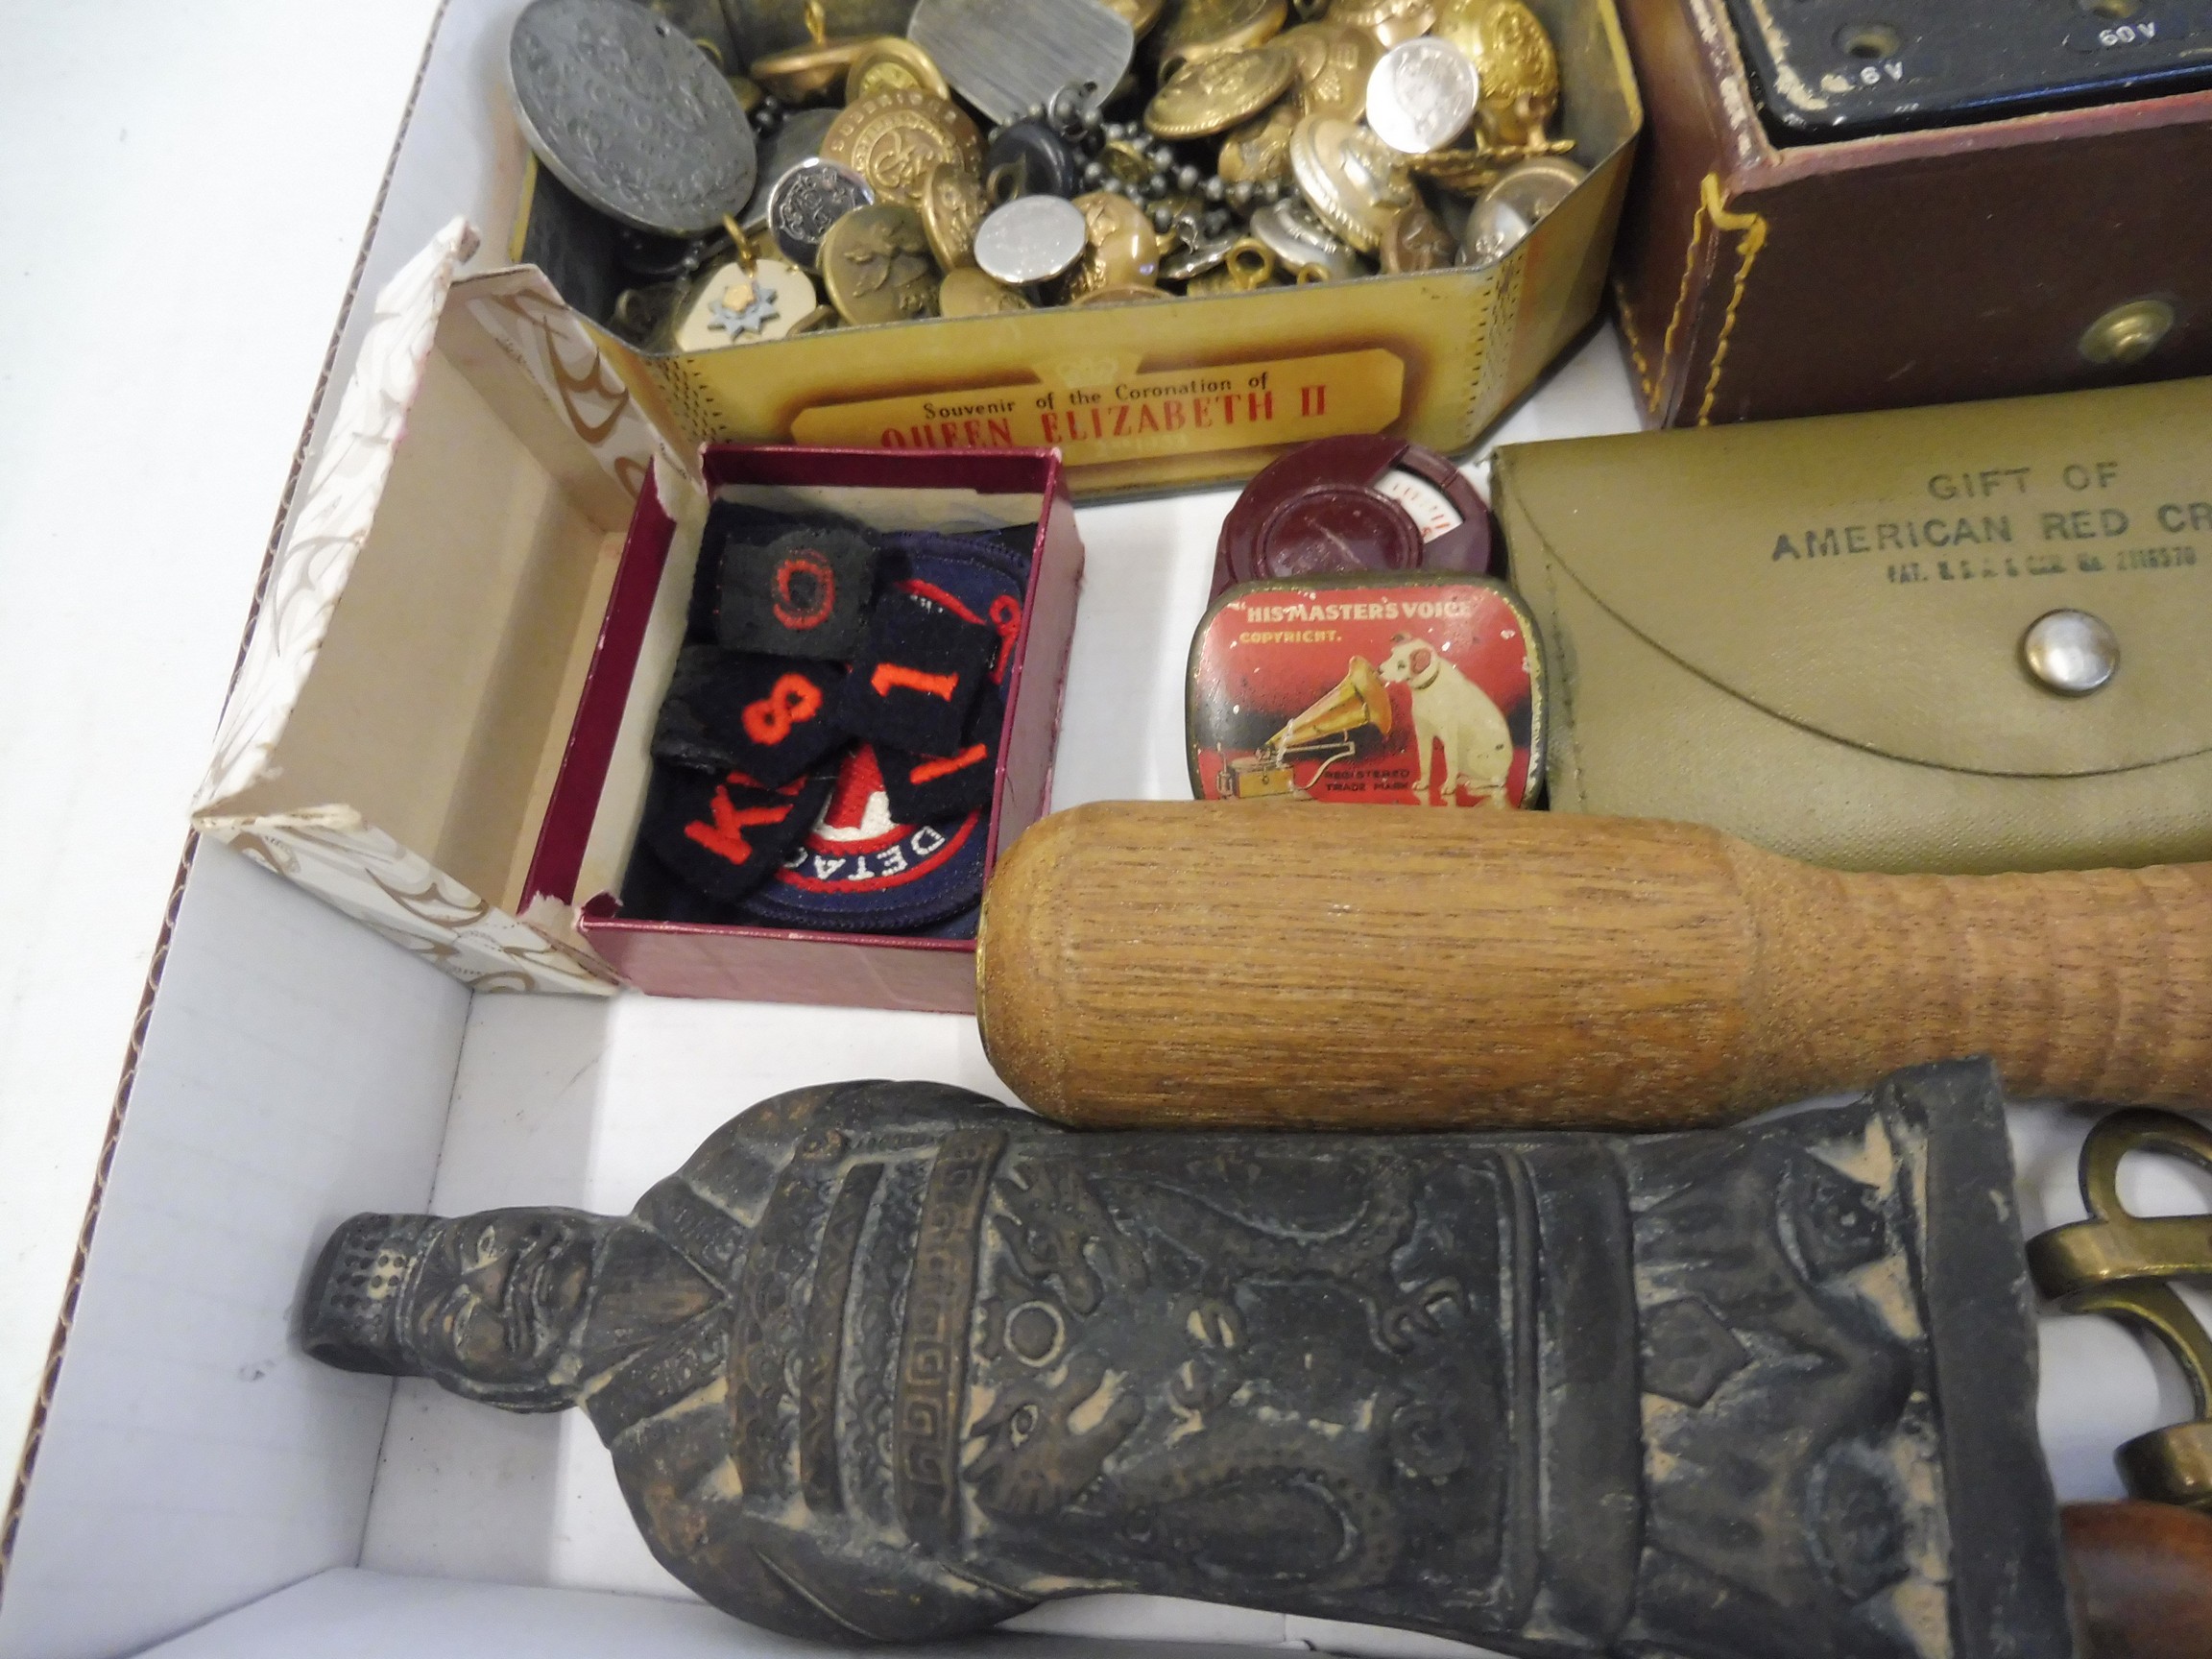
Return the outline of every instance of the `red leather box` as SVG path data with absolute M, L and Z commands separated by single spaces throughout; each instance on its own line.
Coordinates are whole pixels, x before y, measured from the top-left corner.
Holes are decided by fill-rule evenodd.
M 1613 264 L 1620 323 L 1648 423 L 1685 426 L 1979 399 L 2212 373 L 2212 220 L 2201 208 L 2212 187 L 2212 91 L 2151 97 L 1878 135 L 1780 145 L 1763 124 L 1726 0 L 1621 0 L 1621 15 L 1649 113 Z
M 706 501 L 672 510 L 652 484 L 639 494 L 525 888 L 530 898 L 579 903 L 578 931 L 628 985 L 658 995 L 966 1013 L 974 1009 L 974 941 L 671 923 L 626 917 L 614 893 L 637 826 L 651 733 L 680 640 Z M 1047 809 L 1062 694 L 1084 557 L 1061 460 L 1050 449 L 926 453 L 781 446 L 709 445 L 701 455 L 709 493 L 736 488 L 771 501 L 840 512 L 880 529 L 964 528 L 1036 522 L 1024 622 L 1007 682 L 1007 706 L 985 856 L 986 876 L 1000 851 Z

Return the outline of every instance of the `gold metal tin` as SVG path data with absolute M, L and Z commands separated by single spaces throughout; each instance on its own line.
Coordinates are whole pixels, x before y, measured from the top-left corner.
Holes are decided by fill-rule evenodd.
M 1059 445 L 1076 493 L 1087 496 L 1183 488 L 1250 476 L 1293 444 L 1349 432 L 1389 432 L 1448 453 L 1466 451 L 1598 310 L 1642 109 L 1612 0 L 1534 0 L 1531 6 L 1557 44 L 1564 93 L 1556 130 L 1572 137 L 1591 175 L 1498 264 L 1124 305 L 1043 307 L 1022 313 L 841 327 L 690 354 L 641 352 L 608 335 L 599 341 L 635 391 L 692 440 L 926 448 Z

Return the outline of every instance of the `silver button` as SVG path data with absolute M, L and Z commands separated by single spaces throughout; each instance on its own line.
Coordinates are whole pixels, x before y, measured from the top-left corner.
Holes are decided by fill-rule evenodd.
M 2032 624 L 2022 638 L 2022 658 L 2031 675 L 2046 688 L 2064 696 L 2080 697 L 2096 691 L 2112 680 L 2120 661 L 2120 645 L 2112 630 L 2099 617 L 2080 610 L 2059 610 L 2046 613 Z
M 1070 201 L 1053 195 L 1022 196 L 993 210 L 978 226 L 974 244 L 974 259 L 984 272 L 1003 283 L 1017 287 L 1060 276 L 1083 255 L 1088 237 L 1088 224 L 1082 211 Z

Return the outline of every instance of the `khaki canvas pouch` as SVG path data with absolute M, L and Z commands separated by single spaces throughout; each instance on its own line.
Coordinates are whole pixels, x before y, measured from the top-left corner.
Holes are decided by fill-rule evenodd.
M 1492 482 L 1516 580 L 1538 621 L 1552 679 L 1554 726 L 1546 777 L 1553 810 L 1695 820 L 1793 856 L 1846 869 L 1970 873 L 2212 859 L 2212 379 L 1928 409 L 1517 445 L 1499 451 Z M 2090 612 L 2118 637 L 2118 671 L 2087 696 L 2056 694 L 2032 674 L 2022 645 L 2032 623 L 2061 608 Z

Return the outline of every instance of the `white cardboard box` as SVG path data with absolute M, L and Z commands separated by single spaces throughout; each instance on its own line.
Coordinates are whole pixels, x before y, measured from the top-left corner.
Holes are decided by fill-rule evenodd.
M 514 998 L 481 995 L 222 847 L 204 841 L 195 859 L 131 1085 L 51 1403 L 35 1424 L 0 1595 L 0 1655 L 60 1659 L 147 1650 L 234 1658 L 525 1653 L 550 1659 L 625 1651 L 796 1654 L 800 1647 L 720 1620 L 690 1602 L 642 1551 L 589 1429 L 579 1418 L 509 1418 L 419 1385 L 344 1375 L 307 1361 L 296 1347 L 296 1304 L 315 1245 L 334 1222 L 356 1210 L 549 1201 L 621 1210 L 733 1110 L 780 1090 L 835 1075 L 897 1074 L 960 1083 L 1004 1097 L 966 1019 L 616 998 Z M 1054 804 L 1110 797 L 1181 797 L 1182 651 L 1202 608 L 1224 493 L 1083 510 L 1091 572 L 1070 673 Z M 493 227 L 519 159 L 497 108 L 496 46 L 517 0 L 449 0 L 370 258 L 370 271 L 392 274 L 458 213 Z M 2046 1321 L 2041 1425 L 2062 1497 L 2112 1496 L 2111 1447 L 2188 1409 L 2177 1376 L 2119 1329 L 2091 1318 Z M 1047 1607 L 1022 1623 L 1060 1634 L 1413 1654 L 1453 1645 L 1239 1610 L 1114 1597 Z M 1512 440 L 1629 428 L 1635 413 L 1614 344 L 1601 337 L 1566 364 L 1500 435 Z M 2072 1170 L 2089 1113 L 2040 1107 L 2015 1119 L 2026 1224 L 2035 1229 L 2080 1214 Z M 2212 1205 L 2207 1185 L 2160 1166 L 2132 1173 L 2128 1198 L 2146 1213 Z M 1012 1652 L 1059 1659 L 1076 1648 L 1034 1635 Z M 357 313 L 340 334 L 342 360 L 365 326 Z

